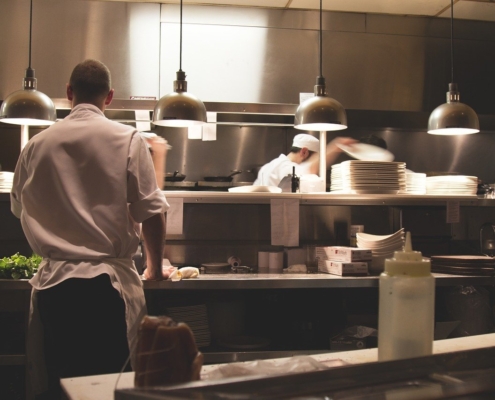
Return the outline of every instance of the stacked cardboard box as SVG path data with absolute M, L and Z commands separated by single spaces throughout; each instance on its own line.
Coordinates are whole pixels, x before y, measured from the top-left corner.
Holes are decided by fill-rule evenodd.
M 324 247 L 316 247 L 315 254 L 318 265 L 318 271 L 331 274 L 343 276 L 361 276 L 368 275 L 368 264 L 372 258 L 372 251 L 368 249 L 357 248 L 341 246 L 326 246 Z

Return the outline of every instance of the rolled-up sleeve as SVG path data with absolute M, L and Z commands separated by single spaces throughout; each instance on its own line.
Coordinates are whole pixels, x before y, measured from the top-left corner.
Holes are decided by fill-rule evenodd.
M 132 139 L 129 150 L 127 200 L 129 204 L 129 212 L 134 221 L 140 223 L 156 214 L 167 212 L 169 205 L 163 193 L 158 187 L 152 161 L 151 156 L 145 142 L 139 134 L 135 134 Z

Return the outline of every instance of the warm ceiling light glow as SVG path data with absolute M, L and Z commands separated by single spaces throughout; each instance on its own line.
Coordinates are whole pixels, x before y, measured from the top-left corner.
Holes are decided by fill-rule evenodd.
M 319 55 L 320 73 L 317 79 L 314 89 L 315 96 L 306 100 L 300 104 L 296 111 L 294 123 L 295 128 L 303 130 L 324 132 L 325 131 L 331 131 L 347 129 L 347 117 L 344 107 L 338 101 L 327 96 L 325 81 L 322 70 L 322 0 L 320 0 L 320 10 L 319 17 L 320 21 L 319 36 Z
M 457 85 L 454 81 L 453 30 L 453 0 L 451 0 L 451 82 L 449 85 L 449 92 L 447 92 L 447 102 L 437 107 L 430 115 L 428 123 L 428 133 L 439 135 L 465 135 L 479 132 L 479 120 L 477 114 L 472 108 L 465 104 L 460 102 L 460 94 L 458 90 Z
M 155 107 L 153 115 L 153 122 L 155 125 L 172 127 L 187 127 L 200 124 L 203 124 L 207 122 L 206 108 L 201 100 L 195 96 L 187 92 L 187 86 L 186 75 L 182 68 L 182 13 L 183 3 L 182 0 L 180 2 L 180 62 L 179 71 L 177 71 L 177 78 L 174 82 L 174 92 L 168 94 L 162 97 L 158 102 Z
M 37 81 L 35 77 L 35 71 L 31 67 L 32 20 L 33 1 L 31 0 L 30 7 L 29 56 L 29 65 L 26 71 L 23 83 L 23 89 L 12 93 L 5 98 L 0 107 L 0 121 L 6 123 L 20 125 L 37 126 L 52 125 L 56 120 L 56 112 L 55 107 L 51 99 L 43 93 L 37 90 Z

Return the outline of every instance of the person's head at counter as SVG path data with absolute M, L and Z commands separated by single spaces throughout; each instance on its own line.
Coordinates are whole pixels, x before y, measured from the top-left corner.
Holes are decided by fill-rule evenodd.
M 304 163 L 313 157 L 317 157 L 319 150 L 319 140 L 315 137 L 308 134 L 299 134 L 294 137 L 293 141 L 292 146 L 287 156 L 289 160 L 298 164 Z
M 259 171 L 256 179 L 253 185 L 278 186 L 284 177 L 291 175 L 294 170 L 297 176 L 312 174 L 317 174 L 319 170 L 320 144 L 319 139 L 309 134 L 297 134 L 293 140 L 291 148 L 287 155 L 282 154 L 277 158 L 262 166 Z M 325 156 L 327 166 L 333 162 L 341 151 L 339 144 L 351 144 L 356 142 L 356 140 L 348 137 L 337 137 L 326 145 Z
M 111 87 L 111 75 L 109 70 L 104 64 L 96 60 L 88 59 L 75 66 L 72 72 L 66 88 L 67 99 L 71 101 L 73 107 L 79 104 L 85 103 L 94 105 L 103 111 L 111 102 L 115 91 Z

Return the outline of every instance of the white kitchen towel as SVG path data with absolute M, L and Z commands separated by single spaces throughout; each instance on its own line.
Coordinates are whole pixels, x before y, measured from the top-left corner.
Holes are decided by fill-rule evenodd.
M 281 250 L 277 252 L 270 252 L 269 255 L 269 272 L 274 273 L 282 273 L 283 271 L 283 266 L 284 254 Z
M 269 266 L 269 252 L 265 251 L 261 251 L 259 252 L 258 253 L 258 270 L 268 270 Z
M 182 235 L 183 233 L 183 198 L 167 198 L 167 202 L 169 203 L 170 207 L 167 212 L 167 234 Z
M 280 246 L 295 247 L 299 246 L 299 199 L 271 199 L 271 244 Z

